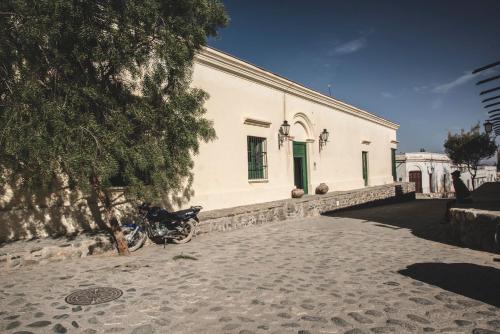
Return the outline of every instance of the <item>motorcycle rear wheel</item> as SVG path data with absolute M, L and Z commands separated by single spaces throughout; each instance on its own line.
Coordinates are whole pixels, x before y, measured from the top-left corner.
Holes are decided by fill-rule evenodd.
M 147 237 L 146 233 L 144 231 L 138 230 L 135 235 L 131 239 L 131 234 L 133 233 L 134 229 L 133 227 L 123 226 L 122 227 L 122 231 L 124 235 L 127 242 L 128 248 L 130 252 L 133 252 L 139 249 L 144 243 Z
M 191 240 L 195 230 L 195 226 L 194 225 L 191 221 L 188 221 L 183 223 L 183 230 L 176 236 L 172 238 L 172 242 L 176 244 L 183 244 L 188 242 Z

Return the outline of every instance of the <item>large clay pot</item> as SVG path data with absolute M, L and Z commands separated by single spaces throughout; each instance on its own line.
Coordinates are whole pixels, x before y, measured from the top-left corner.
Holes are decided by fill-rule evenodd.
M 293 189 L 291 193 L 293 199 L 294 198 L 301 198 L 304 194 L 304 190 L 296 188 L 294 189 Z
M 329 188 L 325 183 L 321 183 L 316 187 L 315 192 L 317 194 L 326 194 L 328 192 Z

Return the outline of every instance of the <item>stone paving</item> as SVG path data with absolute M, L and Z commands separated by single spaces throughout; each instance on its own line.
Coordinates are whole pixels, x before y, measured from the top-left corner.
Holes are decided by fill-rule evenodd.
M 94 256 L 0 271 L 0 333 L 204 333 L 342 333 L 351 334 L 374 333 L 418 333 L 437 332 L 487 334 L 500 333 L 500 263 L 497 255 L 457 247 L 418 236 L 411 227 L 404 227 L 407 219 L 422 216 L 430 217 L 421 224 L 436 224 L 443 213 L 444 201 L 416 201 L 379 208 L 364 209 L 327 216 L 281 222 L 226 232 L 203 235 L 184 245 L 153 246 L 145 247 L 129 257 Z M 75 306 L 67 304 L 64 299 L 69 293 L 94 286 L 115 287 L 123 290 L 123 296 L 113 302 L 90 306 Z M 193 259 L 174 257 L 181 254 L 197 258 Z

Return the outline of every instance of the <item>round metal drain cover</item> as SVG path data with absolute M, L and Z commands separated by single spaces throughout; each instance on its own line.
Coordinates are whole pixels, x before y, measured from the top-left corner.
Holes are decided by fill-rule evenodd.
M 94 287 L 96 288 L 91 288 L 77 291 L 72 293 L 65 298 L 65 300 L 68 304 L 77 305 L 92 305 L 99 304 L 111 301 L 116 299 L 122 296 L 123 292 L 119 289 L 107 287 Z

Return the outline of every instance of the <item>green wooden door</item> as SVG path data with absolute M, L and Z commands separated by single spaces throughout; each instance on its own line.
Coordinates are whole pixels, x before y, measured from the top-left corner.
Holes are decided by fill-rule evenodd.
M 363 151 L 362 154 L 362 173 L 364 181 L 364 185 L 367 186 L 368 186 L 368 152 Z
M 391 158 L 392 170 L 393 180 L 396 181 L 397 181 L 397 176 L 396 159 L 396 149 L 391 149 Z
M 297 188 L 303 189 L 305 194 L 309 193 L 308 192 L 307 167 L 307 152 L 306 143 L 300 142 L 293 142 L 293 147 L 294 169 L 294 183 Z

